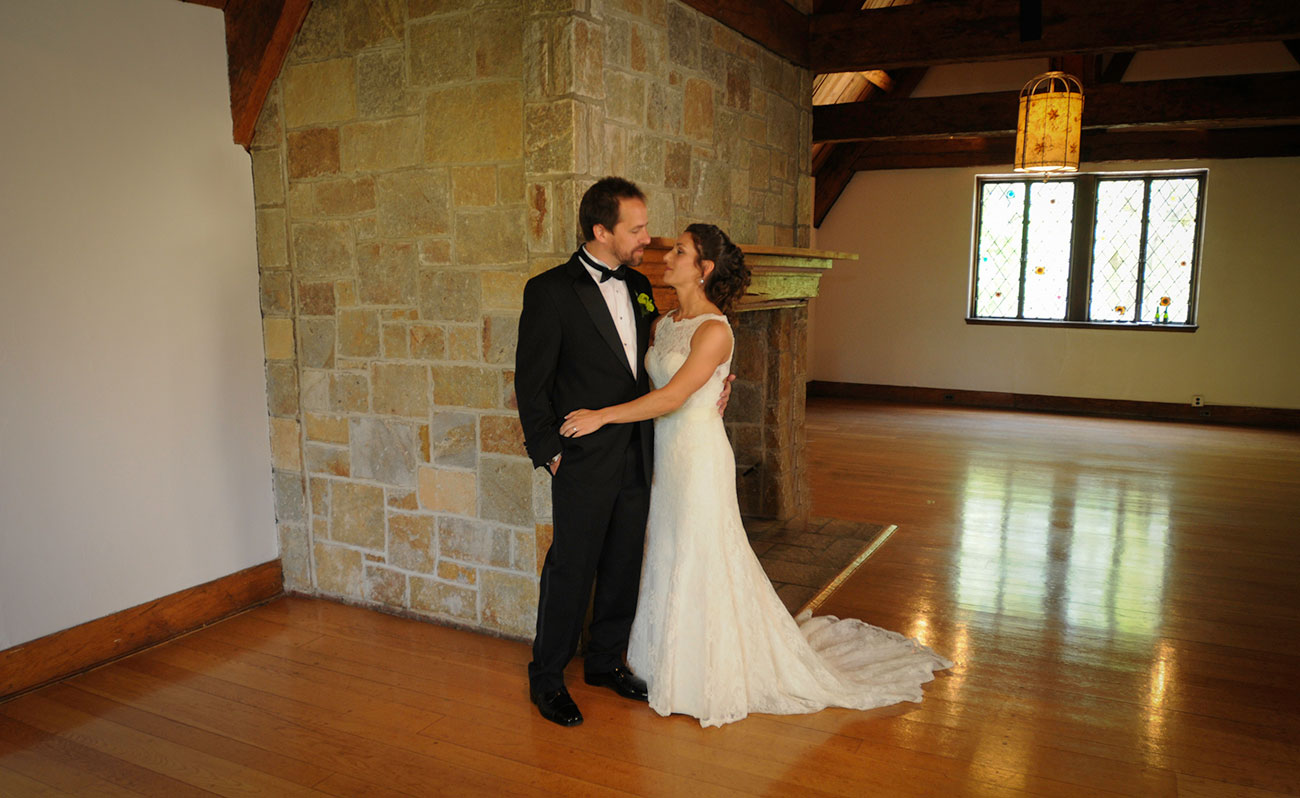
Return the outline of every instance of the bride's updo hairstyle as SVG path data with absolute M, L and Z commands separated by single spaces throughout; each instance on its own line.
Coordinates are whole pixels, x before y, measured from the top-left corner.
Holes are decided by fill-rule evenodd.
M 750 283 L 751 273 L 745 262 L 743 253 L 722 230 L 712 224 L 696 223 L 688 226 L 685 231 L 692 236 L 697 252 L 697 266 L 702 266 L 702 260 L 713 260 L 714 268 L 705 281 L 704 288 L 706 297 L 726 314 L 730 314 L 734 302 L 744 295 Z

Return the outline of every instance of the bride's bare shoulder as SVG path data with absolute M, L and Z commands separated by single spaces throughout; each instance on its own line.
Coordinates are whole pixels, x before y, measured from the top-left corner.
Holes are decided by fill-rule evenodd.
M 728 322 L 721 319 L 708 319 L 699 325 L 692 335 L 691 342 L 692 350 L 708 351 L 712 353 L 724 356 L 731 350 L 731 333 Z

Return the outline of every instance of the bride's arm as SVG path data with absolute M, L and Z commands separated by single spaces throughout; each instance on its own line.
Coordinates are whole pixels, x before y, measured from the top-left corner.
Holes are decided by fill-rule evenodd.
M 594 432 L 607 424 L 636 422 L 661 416 L 680 408 L 691 395 L 705 384 L 715 371 L 730 355 L 731 339 L 722 321 L 707 321 L 698 328 L 692 337 L 690 352 L 686 360 L 666 385 L 630 402 L 595 410 L 576 410 L 568 414 L 561 426 L 561 434 L 570 437 L 580 437 Z

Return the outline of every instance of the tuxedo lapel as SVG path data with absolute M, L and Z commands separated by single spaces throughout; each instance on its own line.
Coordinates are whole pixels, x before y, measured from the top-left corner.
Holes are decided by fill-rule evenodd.
M 635 379 L 616 327 L 600 290 L 575 254 L 569 265 L 573 280 L 573 288 L 583 306 L 591 318 L 601 336 L 609 346 L 630 377 Z

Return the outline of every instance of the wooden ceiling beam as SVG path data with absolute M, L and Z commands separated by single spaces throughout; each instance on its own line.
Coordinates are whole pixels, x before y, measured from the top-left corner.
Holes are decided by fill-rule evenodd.
M 1300 39 L 1293 39 L 1282 42 L 1297 63 L 1300 64 Z
M 1084 129 L 1165 126 L 1238 126 L 1300 121 L 1300 71 L 1097 85 L 1085 91 L 1083 123 Z M 892 139 L 908 139 L 1014 133 L 1019 92 L 992 93 L 826 105 L 813 108 L 813 143 Z
M 895 70 L 891 75 L 894 84 L 889 94 L 890 99 L 900 100 L 908 98 L 919 84 L 928 71 L 928 67 L 915 67 Z
M 1063 54 L 1049 58 L 1049 69 L 1065 72 L 1078 78 L 1082 86 L 1086 88 L 1098 83 L 1099 71 L 1096 64 L 1100 56 L 1080 54 Z
M 862 0 L 814 0 L 814 4 L 813 9 L 814 13 L 836 13 L 848 10 L 857 10 L 862 8 L 863 4 Z
M 816 73 L 1028 58 L 1065 53 L 1103 53 L 1202 45 L 1300 39 L 1300 3 L 1295 0 L 1107 0 L 1041 0 L 1041 28 L 1036 39 L 1022 40 L 1021 0 L 936 0 L 910 5 L 813 15 L 809 24 L 809 65 Z
M 814 145 L 813 171 L 814 175 L 814 226 L 819 226 L 850 181 L 857 170 L 856 163 L 862 152 L 865 142 L 846 142 L 837 144 Z M 927 67 L 897 69 L 892 76 L 892 85 L 888 97 L 896 99 L 903 99 L 909 96 L 925 75 Z M 880 93 L 872 93 L 868 99 L 881 97 Z
M 1117 83 L 1121 82 L 1135 56 L 1134 52 L 1115 53 L 1099 72 L 1099 83 Z
M 246 149 L 250 148 L 257 120 L 273 82 L 278 75 L 298 30 L 305 19 L 312 0 L 225 0 L 226 38 L 234 141 Z
M 858 170 L 857 163 L 867 142 L 850 142 L 842 144 L 835 145 L 817 171 L 814 180 L 814 192 L 813 225 L 818 228 L 824 219 Z
M 279 73 L 297 32 L 308 13 L 312 0 L 181 0 L 185 2 L 223 10 L 224 16 L 233 134 L 234 141 L 246 149 L 250 149 L 256 123 L 272 84 Z
M 782 0 L 682 0 L 688 5 L 749 38 L 787 60 L 804 67 L 809 66 L 809 17 Z
M 1081 144 L 1081 160 L 1085 162 L 1149 160 L 1218 159 L 1260 157 L 1300 157 L 1300 125 L 1248 128 L 1204 129 L 1118 130 L 1098 131 L 1084 135 Z M 1014 136 L 956 137 L 949 139 L 897 140 L 860 142 L 853 168 L 858 171 L 893 169 L 959 167 L 998 167 L 1007 172 L 1011 170 L 1014 152 Z

